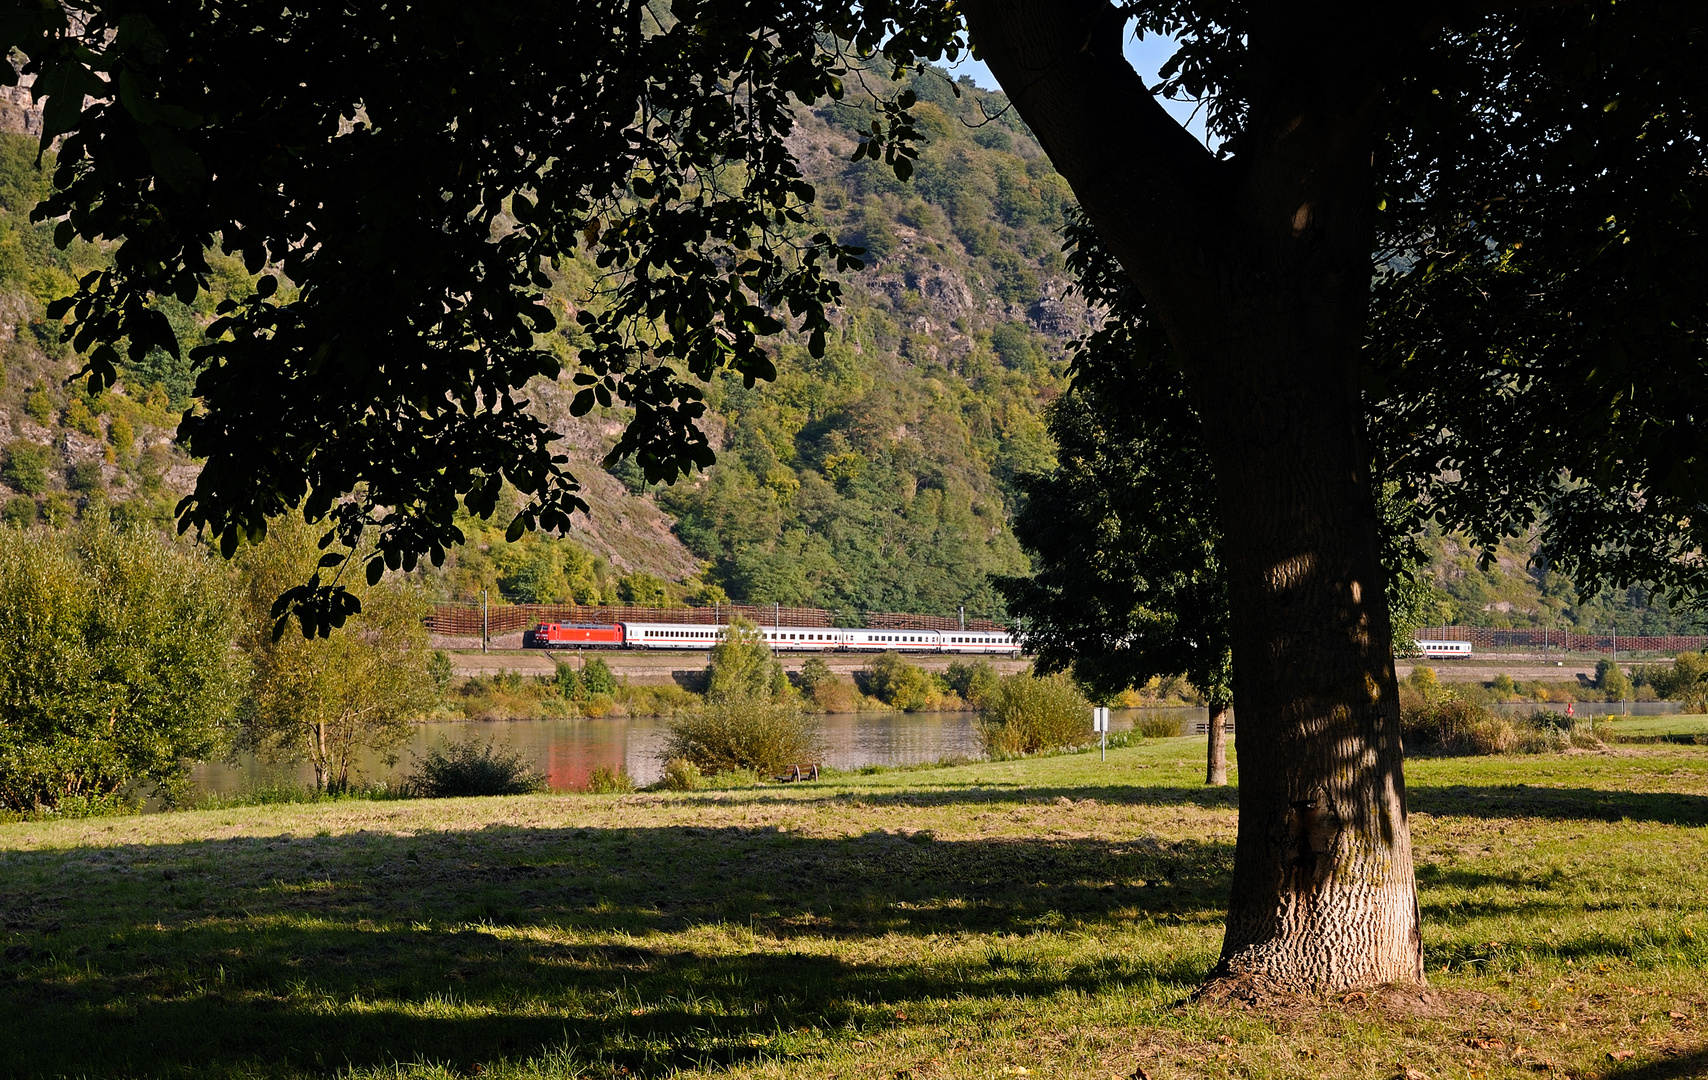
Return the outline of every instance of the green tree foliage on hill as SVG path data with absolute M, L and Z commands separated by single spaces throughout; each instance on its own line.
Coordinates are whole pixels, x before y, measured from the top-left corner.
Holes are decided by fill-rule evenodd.
M 0 317 L 11 329 L 10 339 L 0 344 L 0 409 L 15 436 L 8 448 L 21 458 L 38 459 L 42 469 L 17 473 L 0 463 L 0 480 L 19 494 L 36 496 L 35 514 L 63 518 L 58 502 L 70 499 L 69 514 L 82 513 L 88 500 L 71 497 L 102 489 L 128 520 L 168 521 L 176 496 L 160 483 L 167 464 L 181 459 L 164 440 L 190 402 L 195 376 L 186 358 L 154 349 L 147 365 L 124 368 L 122 382 L 107 392 L 90 393 L 86 386 L 65 382 L 79 363 L 60 338 L 58 320 L 47 315 L 47 306 L 73 286 L 80 275 L 108 266 L 107 252 L 101 245 L 77 241 L 62 249 L 54 244 L 52 223 L 31 222 L 31 210 L 51 192 L 52 152 L 37 166 L 38 141 L 22 134 L 0 132 Z M 213 313 L 213 296 L 194 309 L 169 298 L 159 300 L 181 342 L 192 345 Z M 110 480 L 94 475 L 103 461 L 117 468 Z M 26 509 L 20 502 L 11 517 L 22 520 Z
M 1063 385 L 1065 339 L 1080 323 L 1045 301 L 1043 283 L 1064 284 L 1058 237 L 1070 196 L 1036 144 L 996 97 L 928 70 L 905 80 L 929 138 L 906 185 L 878 162 L 846 162 L 846 149 L 874 117 L 871 106 L 850 101 L 820 105 L 802 128 L 804 137 L 839 151 L 808 158 L 802 166 L 818 191 L 817 216 L 846 240 L 868 247 L 866 271 L 845 276 L 838 330 L 821 358 L 795 343 L 777 349 L 777 379 L 753 388 L 730 376 L 707 387 L 707 410 L 728 424 L 727 446 L 705 476 L 656 492 L 690 550 L 712 564 L 709 576 L 738 601 L 802 604 L 842 610 L 1002 613 L 988 576 L 1021 571 L 1027 564 L 1007 525 L 1018 476 L 1049 467 L 1054 451 L 1042 420 L 1043 406 Z
M 183 792 L 190 764 L 218 756 L 231 737 L 246 665 L 229 647 L 236 630 L 234 589 L 224 568 L 210 563 L 205 553 L 143 531 L 123 531 L 91 522 L 71 532 L 0 530 L 0 806 L 18 812 L 99 806 L 140 783 L 171 797 Z
M 1427 623 L 1514 628 L 1549 628 L 1556 631 L 1614 632 L 1622 636 L 1708 633 L 1708 613 L 1674 605 L 1650 588 L 1640 584 L 1604 589 L 1589 595 L 1581 595 L 1572 578 L 1549 561 L 1537 535 L 1503 538 L 1484 558 L 1474 541 L 1460 534 L 1446 534 L 1437 524 L 1426 523 L 1419 542 L 1428 561 L 1424 574 L 1439 593 L 1427 616 Z
M 715 385 L 708 397 L 714 407 L 735 417 L 732 444 L 704 477 L 658 492 L 658 503 L 676 516 L 678 533 L 693 552 L 712 563 L 710 575 L 734 600 L 819 606 L 833 609 L 950 612 L 962 605 L 979 614 L 1000 610 L 986 576 L 1025 565 L 1007 528 L 1007 498 L 979 452 L 995 450 L 988 419 L 990 406 L 967 384 L 938 369 L 938 379 L 872 351 L 862 368 L 845 346 L 831 346 L 823 362 L 812 361 L 803 350 L 785 349 L 776 385 L 748 390 L 727 382 Z
M 618 578 L 607 561 L 573 539 L 534 532 L 507 543 L 502 526 L 463 512 L 456 519 L 467 540 L 448 556 L 444 566 L 422 574 L 424 587 L 437 599 L 478 601 L 485 590 L 489 602 L 553 604 L 614 602 L 618 597 Z M 512 491 L 500 495 L 501 506 L 516 507 L 520 504 Z

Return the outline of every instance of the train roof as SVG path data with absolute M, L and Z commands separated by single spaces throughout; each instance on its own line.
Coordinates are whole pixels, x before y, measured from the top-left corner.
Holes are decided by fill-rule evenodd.
M 1011 631 L 1000 629 L 958 629 L 940 630 L 917 628 L 883 627 L 828 627 L 820 625 L 807 625 L 763 623 L 756 626 L 760 632 L 800 631 L 834 633 L 914 635 L 947 635 L 952 634 L 1009 636 Z M 631 630 L 720 631 L 727 629 L 728 623 L 689 623 L 624 621 L 621 625 Z

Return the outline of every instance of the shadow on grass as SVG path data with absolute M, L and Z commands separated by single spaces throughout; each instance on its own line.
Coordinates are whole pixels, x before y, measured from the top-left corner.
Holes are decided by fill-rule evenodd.
M 931 789 L 890 792 L 862 790 L 857 795 L 819 789 L 823 787 L 835 788 L 835 781 L 789 790 L 790 801 L 799 805 L 817 802 L 846 802 L 875 807 L 899 805 L 924 807 L 993 804 L 1015 805 L 1018 797 L 1021 804 L 1052 804 L 1064 798 L 1076 801 L 1089 800 L 1108 805 L 1163 806 L 1191 806 L 1203 809 L 1238 809 L 1238 787 L 1110 785 L 1039 786 L 994 782 L 948 781 L 930 777 Z M 768 794 L 779 789 L 766 789 Z
M 1617 821 L 1628 820 L 1687 826 L 1708 825 L 1708 796 L 1687 793 L 1641 792 L 1588 788 L 1560 788 L 1519 784 L 1513 785 L 1408 785 L 1408 808 L 1435 815 L 1492 818 L 1534 817 L 1560 820 Z M 792 803 L 845 802 L 874 807 L 893 805 L 925 807 L 964 805 L 1030 803 L 1047 804 L 1064 798 L 1076 801 L 1088 799 L 1107 805 L 1186 806 L 1212 810 L 1238 810 L 1239 787 L 1096 785 L 1045 787 L 936 781 L 929 790 L 847 794 L 810 787 L 789 790 L 787 796 Z M 772 788 L 758 798 L 777 797 Z
M 1535 818 L 1616 822 L 1625 820 L 1687 826 L 1708 825 L 1708 796 L 1684 793 L 1646 792 L 1519 785 L 1482 786 L 1464 785 L 1440 786 L 1408 786 L 1409 809 L 1441 816 L 1463 816 L 1487 818 Z
M 1604 1080 L 1678 1080 L 1708 1076 L 1708 1048 L 1702 1048 L 1639 1064 L 1617 1066 L 1599 1074 Z
M 468 833 L 251 839 L 10 854 L 0 874 L 0 913 L 13 932 L 0 971 L 0 1075 L 301 1075 L 416 1061 L 456 1065 L 540 1056 L 556 1046 L 638 1075 L 816 1054 L 821 1032 L 900 1025 L 893 1002 L 966 997 L 999 1000 L 1158 982 L 1184 987 L 1201 977 L 1203 958 L 1063 951 L 1055 960 L 1006 945 L 1007 936 L 1149 919 L 1219 925 L 1233 853 L 1223 844 L 1024 840 L 947 841 L 879 832 L 843 839 L 811 839 L 767 828 L 497 829 Z M 861 942 L 889 933 L 929 940 L 876 955 Z M 951 955 L 938 942 L 969 934 L 994 935 L 989 943 Z

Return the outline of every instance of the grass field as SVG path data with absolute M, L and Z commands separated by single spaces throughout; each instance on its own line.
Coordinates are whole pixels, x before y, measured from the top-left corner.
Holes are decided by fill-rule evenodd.
M 1631 737 L 1652 737 L 1708 735 L 1708 715 L 1673 715 L 1614 717 L 1605 718 L 1606 725 L 1616 738 Z
M 1669 745 L 1555 756 L 1417 760 L 1408 765 L 1431 988 L 1255 1009 L 1182 1002 L 1216 956 L 1231 860 L 1237 791 L 1202 789 L 1197 740 L 1171 739 L 1097 755 L 887 772 L 754 791 L 272 806 L 0 827 L 0 915 L 7 931 L 0 973 L 0 1077 L 659 1077 L 679 1072 L 881 1080 L 975 1077 L 1412 1077 L 1599 1076 L 1646 1080 L 1708 1074 L 1708 748 Z

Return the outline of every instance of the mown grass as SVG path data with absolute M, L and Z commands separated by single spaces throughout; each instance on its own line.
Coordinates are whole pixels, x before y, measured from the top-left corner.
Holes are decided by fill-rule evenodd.
M 1638 716 L 1597 718 L 1598 723 L 1603 723 L 1614 738 L 1634 737 L 1645 738 L 1672 735 L 1687 736 L 1708 735 L 1708 715 L 1672 714 L 1672 715 Z
M 0 827 L 0 914 L 7 928 L 0 977 L 0 1075 L 116 1077 L 659 1077 L 678 1073 L 918 1080 L 979 1076 L 1150 1077 L 1466 1077 L 1557 1075 L 1653 1080 L 1708 1072 L 1702 1024 L 1708 1005 L 1708 748 L 1661 745 L 1606 753 L 1418 760 L 1408 767 L 1431 989 L 1252 1010 L 1183 1002 L 1216 955 L 1231 862 L 1237 789 L 1203 789 L 1197 739 L 1167 739 L 1110 752 L 859 775 L 760 789 L 661 794 L 275 805 Z

